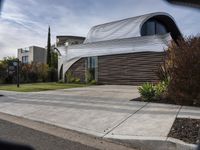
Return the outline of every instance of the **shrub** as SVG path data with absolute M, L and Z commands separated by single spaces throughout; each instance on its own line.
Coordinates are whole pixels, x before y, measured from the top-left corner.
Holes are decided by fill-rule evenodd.
M 51 72 L 49 67 L 48 66 L 48 65 L 40 63 L 33 63 L 29 64 L 23 64 L 21 65 L 20 74 L 20 82 L 26 83 L 31 82 L 42 82 L 51 81 L 50 78 L 50 74 Z
M 92 80 L 90 83 L 90 84 L 95 85 L 97 84 L 97 81 L 96 80 Z
M 75 83 L 80 83 L 80 78 L 75 78 Z
M 15 74 L 17 73 L 11 74 L 8 73 L 8 68 L 9 64 L 10 64 L 15 60 L 17 59 L 13 57 L 4 57 L 3 60 L 0 61 L 0 83 L 12 83 L 16 82 L 16 78 L 15 77 L 16 75 Z
M 164 94 L 166 94 L 168 83 L 164 81 L 162 81 L 160 82 L 155 85 L 154 84 L 155 95 L 155 99 L 158 100 L 162 98 L 163 98 Z
M 88 69 L 86 72 L 86 83 L 90 83 L 92 81 L 93 77 L 91 72 L 92 71 Z
M 164 64 L 167 67 L 165 68 L 169 75 L 170 79 L 170 81 L 168 87 L 168 97 L 173 100 L 178 104 L 183 104 L 192 105 L 196 103 L 200 103 L 200 37 L 189 37 L 184 40 L 180 40 L 176 43 L 174 42 L 169 46 Z
M 57 79 L 57 69 L 53 67 L 49 67 L 48 70 L 48 75 L 47 73 L 48 77 L 48 81 L 53 82 L 57 81 L 58 77 Z
M 71 71 L 68 71 L 66 74 L 67 83 L 80 83 L 81 82 L 80 78 L 76 77 L 75 78 Z
M 5 83 L 6 78 L 8 73 L 7 72 L 7 65 L 2 61 L 0 61 L 0 84 L 3 83 Z
M 66 77 L 67 83 L 71 83 L 75 81 L 75 78 L 73 76 L 71 71 L 69 71 L 66 73 Z
M 141 96 L 144 101 L 148 101 L 152 100 L 155 96 L 155 92 L 156 92 L 154 88 L 154 85 L 151 83 L 145 83 L 140 87 L 138 89 Z
M 169 69 L 168 71 L 167 65 L 168 64 L 164 63 L 160 65 L 159 64 L 158 69 L 155 73 L 160 80 L 160 81 L 169 82 L 170 80 Z
M 56 83 L 64 83 L 63 80 L 60 80 Z

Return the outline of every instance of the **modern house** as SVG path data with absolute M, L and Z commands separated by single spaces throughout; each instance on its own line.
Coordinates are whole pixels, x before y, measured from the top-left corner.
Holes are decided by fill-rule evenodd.
M 33 62 L 42 63 L 46 63 L 46 57 L 47 53 L 45 48 L 34 46 L 29 46 L 31 47 L 23 48 L 18 49 L 18 58 L 21 62 L 25 64 L 29 64 Z
M 156 82 L 158 79 L 155 73 L 160 63 L 162 62 L 164 54 L 164 49 L 166 49 L 172 40 L 176 40 L 182 36 L 172 16 L 163 12 L 158 12 L 130 18 L 112 22 L 99 25 L 92 27 L 87 36 L 83 44 L 71 45 L 64 48 L 65 53 L 63 53 L 58 68 L 61 79 L 65 80 L 65 75 L 68 71 L 76 78 L 80 78 L 81 82 L 86 82 L 88 72 L 91 74 L 92 78 L 96 80 L 98 84 L 123 84 L 138 85 L 147 82 Z M 62 49 L 58 48 L 60 50 L 64 50 Z

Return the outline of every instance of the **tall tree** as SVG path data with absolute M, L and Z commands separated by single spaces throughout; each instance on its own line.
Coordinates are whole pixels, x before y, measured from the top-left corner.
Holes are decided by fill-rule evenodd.
M 47 63 L 49 66 L 50 68 L 51 66 L 51 39 L 50 26 L 49 26 L 48 30 L 48 34 L 47 47 Z

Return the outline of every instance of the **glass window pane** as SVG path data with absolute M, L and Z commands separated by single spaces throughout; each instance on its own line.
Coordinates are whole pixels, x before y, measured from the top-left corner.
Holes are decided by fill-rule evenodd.
M 97 79 L 96 78 L 96 74 L 98 65 L 98 61 L 97 57 L 88 57 L 88 68 L 87 68 L 90 73 L 92 81 L 93 80 Z
M 164 25 L 158 22 L 157 21 L 156 28 L 156 34 L 161 34 L 159 35 L 163 34 L 166 34 L 167 32 L 167 31 Z
M 155 21 L 151 20 L 153 21 L 148 21 L 147 24 L 147 35 L 154 35 L 155 33 Z
M 142 36 L 151 35 L 159 34 L 160 35 L 168 33 L 166 26 L 160 22 L 154 19 L 151 19 L 144 23 L 141 29 L 141 34 Z
M 145 24 L 143 25 L 141 31 L 141 35 L 143 36 L 147 35 L 147 23 L 143 23 Z

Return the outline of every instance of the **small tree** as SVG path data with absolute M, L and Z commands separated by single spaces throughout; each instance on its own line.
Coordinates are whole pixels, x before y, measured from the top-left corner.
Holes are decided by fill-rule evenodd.
M 5 79 L 7 75 L 7 64 L 6 64 L 2 61 L 0 61 L 0 83 L 5 83 Z
M 14 57 L 4 57 L 2 61 L 0 61 L 0 83 L 11 83 L 15 81 L 15 80 L 12 74 L 9 74 L 8 70 L 8 66 L 12 64 L 10 63 L 14 63 L 12 62 L 16 60 L 16 58 Z

